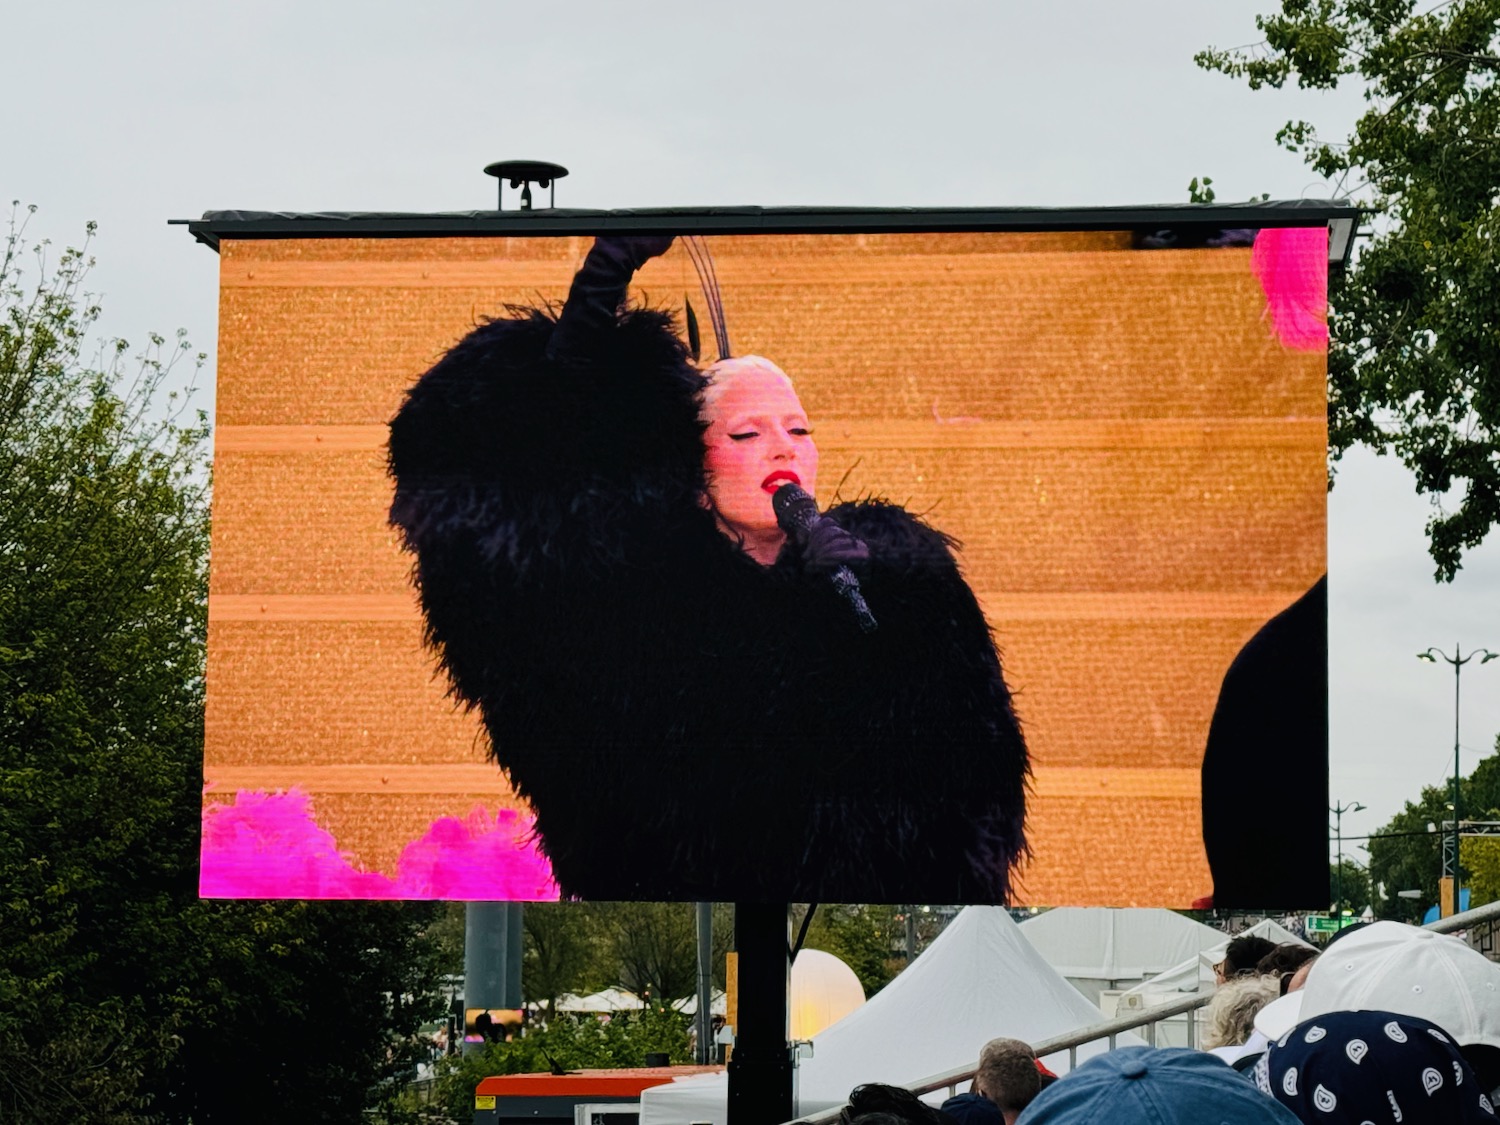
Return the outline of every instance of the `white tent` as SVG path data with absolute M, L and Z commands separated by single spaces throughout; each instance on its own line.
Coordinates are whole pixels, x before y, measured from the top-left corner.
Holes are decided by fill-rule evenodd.
M 1242 936 L 1258 936 L 1278 944 L 1285 943 L 1308 944 L 1272 919 L 1265 919 L 1232 936 L 1220 934 L 1218 943 L 1190 957 L 1155 977 L 1121 993 L 1116 1011 L 1119 1015 L 1180 999 L 1186 994 L 1215 991 L 1215 980 L 1212 967 L 1223 959 L 1231 941 Z
M 865 1004 L 813 1039 L 814 1053 L 798 1066 L 798 1116 L 843 1105 L 851 1088 L 865 1081 L 904 1085 L 975 1062 L 985 1041 L 1001 1035 L 1035 1042 L 1100 1022 L 1099 1012 L 1041 958 L 1002 907 L 969 907 L 899 976 Z M 642 1094 L 641 1125 L 686 1125 L 693 1122 L 726 1123 L 727 1075 L 722 1073 L 678 1079 Z M 1067 1070 L 1067 1054 L 1046 1060 L 1053 1071 Z M 1140 1043 L 1134 1036 L 1121 1035 L 1120 1045 Z M 1105 1048 L 1080 1048 L 1082 1058 Z
M 727 1011 L 727 997 L 724 991 L 717 989 L 713 989 L 711 994 L 710 1013 L 714 1015 L 725 1015 Z M 696 1015 L 698 1008 L 698 997 L 694 995 L 673 1002 L 673 1007 L 678 1011 L 688 1015 Z
M 1104 990 L 1128 987 L 1156 976 L 1224 940 L 1224 933 L 1165 909 L 1133 908 L 1064 908 L 1047 911 L 1024 921 L 1019 928 L 1052 967 L 1097 1005 Z
M 556 1010 L 565 1012 L 604 1013 L 641 1009 L 645 1005 L 635 994 L 618 988 L 611 988 L 582 997 L 568 994 L 558 999 Z

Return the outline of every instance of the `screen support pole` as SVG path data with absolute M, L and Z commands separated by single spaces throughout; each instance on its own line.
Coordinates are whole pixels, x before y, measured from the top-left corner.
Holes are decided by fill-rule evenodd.
M 735 909 L 735 938 L 738 968 L 738 1027 L 728 1069 L 728 1125 L 779 1125 L 794 1119 L 792 1061 L 789 1042 L 790 935 L 789 912 L 787 904 L 737 903 Z
M 465 937 L 464 956 L 466 1009 L 514 1009 L 522 1007 L 521 978 L 523 943 L 523 904 L 518 902 L 475 902 L 465 903 Z M 464 1054 L 481 1051 L 484 1045 L 464 1042 Z
M 695 1016 L 696 1034 L 695 1061 L 700 1065 L 707 1065 L 713 1060 L 715 1048 L 711 1008 L 712 1002 L 713 935 L 711 902 L 696 902 L 695 907 L 697 938 L 697 1011 Z

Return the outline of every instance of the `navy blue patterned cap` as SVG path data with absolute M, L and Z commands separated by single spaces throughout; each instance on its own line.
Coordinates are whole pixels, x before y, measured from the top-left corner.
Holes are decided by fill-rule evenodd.
M 1256 1085 L 1290 1109 L 1307 1125 L 1497 1125 L 1494 1107 L 1449 1034 L 1428 1020 L 1385 1011 L 1329 1012 L 1303 1021 L 1276 1041 L 1253 1069 Z

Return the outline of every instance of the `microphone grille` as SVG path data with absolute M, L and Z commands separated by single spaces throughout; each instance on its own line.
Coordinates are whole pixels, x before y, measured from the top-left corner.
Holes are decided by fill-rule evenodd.
M 772 495 L 773 510 L 779 523 L 783 529 L 789 531 L 808 528 L 818 515 L 816 502 L 805 490 L 795 483 L 787 483 L 778 488 Z

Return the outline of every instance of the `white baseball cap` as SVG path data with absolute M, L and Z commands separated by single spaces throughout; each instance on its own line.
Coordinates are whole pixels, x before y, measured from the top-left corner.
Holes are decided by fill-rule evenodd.
M 1301 1021 L 1301 1009 L 1305 996 L 1305 990 L 1296 990 L 1279 997 L 1262 1008 L 1254 1018 L 1254 1028 L 1268 1040 L 1277 1041 Z
M 1377 922 L 1341 938 L 1318 958 L 1309 972 L 1304 989 L 1285 997 L 1301 996 L 1296 1012 L 1275 1013 L 1293 1016 L 1287 1027 L 1324 1013 L 1353 1010 L 1383 1010 L 1427 1019 L 1448 1031 L 1460 1046 L 1485 1045 L 1500 1048 L 1500 967 L 1458 938 L 1395 922 Z

